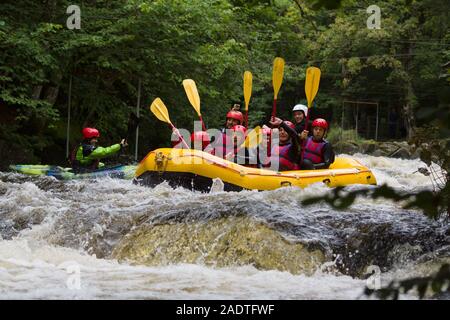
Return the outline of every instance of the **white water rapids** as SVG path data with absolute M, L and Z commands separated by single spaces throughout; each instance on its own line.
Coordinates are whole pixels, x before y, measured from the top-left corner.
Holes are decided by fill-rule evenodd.
M 311 276 L 273 270 L 261 270 L 251 265 L 221 268 L 199 264 L 180 263 L 157 266 L 134 265 L 112 259 L 109 254 L 118 241 L 132 228 L 130 219 L 138 219 L 142 213 L 156 210 L 160 213 L 169 212 L 174 208 L 199 206 L 205 210 L 226 210 L 225 205 L 230 201 L 250 201 L 274 211 L 287 210 L 286 216 L 295 219 L 310 212 L 320 212 L 320 217 L 335 215 L 344 219 L 368 212 L 374 223 L 384 223 L 399 213 L 399 234 L 409 232 L 409 228 L 435 228 L 435 222 L 430 222 L 418 211 L 402 209 L 400 204 L 381 199 L 374 200 L 360 199 L 344 214 L 324 205 L 316 205 L 297 211 L 301 200 L 309 196 L 330 191 L 322 185 L 314 185 L 305 189 L 289 188 L 263 192 L 249 191 L 212 194 L 204 194 L 179 188 L 173 189 L 164 184 L 154 188 L 135 185 L 130 181 L 106 178 L 93 181 L 79 181 L 61 182 L 49 177 L 30 178 L 11 173 L 0 173 L 0 287 L 0 299 L 367 299 L 362 293 L 368 281 L 336 272 L 326 272 L 319 269 Z M 399 190 L 413 191 L 432 188 L 430 179 L 417 172 L 417 168 L 426 165 L 418 160 L 404 160 L 355 154 L 356 159 L 371 168 L 379 184 L 385 183 Z M 436 271 L 438 262 L 416 263 L 397 259 L 391 268 L 380 275 L 381 285 L 387 285 L 392 278 L 401 279 L 413 276 L 424 276 Z M 312 224 L 304 234 L 298 230 L 297 238 L 323 238 L 332 243 L 334 235 L 320 224 Z M 416 244 L 402 247 L 399 255 L 418 249 Z M 408 221 L 417 219 L 421 222 L 413 225 Z M 400 297 L 416 299 L 413 294 Z

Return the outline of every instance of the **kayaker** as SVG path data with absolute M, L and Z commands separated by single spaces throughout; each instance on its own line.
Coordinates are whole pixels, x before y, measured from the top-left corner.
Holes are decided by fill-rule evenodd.
M 104 164 L 99 160 L 114 155 L 128 145 L 125 139 L 122 139 L 120 143 L 112 145 L 108 147 L 97 147 L 98 139 L 100 136 L 98 129 L 86 127 L 82 129 L 83 140 L 78 147 L 75 148 L 72 152 L 70 160 L 73 170 L 77 172 L 81 172 L 92 171 L 104 167 Z
M 295 130 L 295 126 L 292 122 L 288 121 L 284 121 L 279 118 L 274 118 L 273 121 L 268 122 L 274 127 L 278 127 L 279 137 L 279 141 L 278 145 L 272 145 L 271 152 L 269 159 L 270 160 L 265 163 L 265 167 L 273 167 L 277 160 L 278 162 L 278 168 L 271 168 L 278 171 L 299 170 L 298 164 L 300 147 L 300 140 Z
M 312 124 L 312 136 L 308 136 L 308 131 L 304 130 L 299 136 L 302 141 L 306 140 L 304 146 L 303 160 L 300 164 L 300 168 L 303 170 L 324 169 L 328 168 L 335 159 L 335 154 L 331 144 L 325 139 L 328 128 L 329 127 L 327 121 L 321 118 L 316 118 Z

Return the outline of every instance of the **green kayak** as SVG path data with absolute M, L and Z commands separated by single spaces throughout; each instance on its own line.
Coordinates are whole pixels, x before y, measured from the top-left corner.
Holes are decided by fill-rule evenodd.
M 59 180 L 86 179 L 90 179 L 102 177 L 109 177 L 123 179 L 133 179 L 135 175 L 136 166 L 132 165 L 121 165 L 99 169 L 94 171 L 79 173 L 74 173 L 71 168 L 66 168 L 58 166 L 44 165 L 10 165 L 9 168 L 16 172 L 28 175 L 38 176 L 43 175 L 48 176 L 52 176 Z

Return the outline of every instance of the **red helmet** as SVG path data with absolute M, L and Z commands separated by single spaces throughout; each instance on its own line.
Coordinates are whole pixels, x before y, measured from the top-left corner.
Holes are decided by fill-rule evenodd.
M 94 128 L 90 128 L 86 127 L 87 128 L 83 128 L 82 131 L 83 138 L 86 139 L 99 138 L 100 136 L 100 134 L 98 130 Z
M 228 112 L 226 116 L 227 120 L 229 118 L 238 120 L 241 125 L 243 122 L 243 114 L 239 111 L 232 110 Z
M 295 126 L 292 122 L 288 121 L 284 121 L 284 123 L 288 125 L 290 128 L 295 130 Z
M 327 121 L 321 118 L 318 118 L 313 121 L 312 125 L 313 129 L 315 127 L 321 127 L 325 129 L 326 130 L 328 129 L 328 125 Z
M 207 132 L 203 131 L 196 131 L 198 132 L 193 132 L 191 135 L 191 143 L 195 144 L 193 143 L 200 141 L 202 142 L 202 147 L 204 150 L 209 143 L 210 145 L 210 138 Z

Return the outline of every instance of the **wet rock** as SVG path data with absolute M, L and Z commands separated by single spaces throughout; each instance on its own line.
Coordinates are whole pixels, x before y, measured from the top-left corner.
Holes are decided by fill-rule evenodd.
M 405 159 L 410 159 L 411 157 L 411 156 L 410 152 L 406 149 L 402 147 L 400 148 L 394 152 L 395 153 L 390 154 L 390 157 Z
M 6 185 L 4 185 L 6 184 L 0 181 L 0 195 L 2 195 L 6 194 L 6 193 L 8 189 Z
M 115 259 L 130 261 L 134 263 L 156 266 L 177 263 L 198 263 L 220 267 L 252 265 L 259 269 L 288 271 L 294 274 L 312 274 L 325 260 L 324 254 L 318 250 L 310 251 L 301 244 L 288 241 L 277 232 L 266 225 L 253 219 L 245 217 L 227 217 L 203 222 L 181 223 L 153 225 L 146 224 L 138 228 L 121 241 L 114 250 L 112 255 Z
M 374 156 L 378 157 L 385 156 L 383 157 L 387 156 L 387 153 L 384 151 L 380 149 L 376 149 L 372 154 Z
M 359 152 L 359 148 L 357 144 L 352 142 L 347 142 L 341 141 L 333 145 L 333 147 L 337 153 L 353 154 Z
M 369 141 L 362 143 L 360 147 L 360 152 L 364 153 L 365 154 L 372 154 L 377 148 L 377 143 L 374 141 Z

